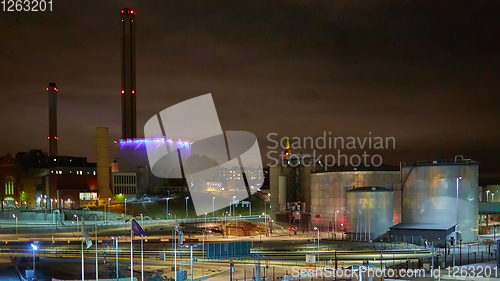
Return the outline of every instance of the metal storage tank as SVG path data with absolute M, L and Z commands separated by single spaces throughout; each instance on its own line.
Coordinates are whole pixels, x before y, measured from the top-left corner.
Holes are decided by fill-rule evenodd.
M 393 190 L 382 187 L 361 187 L 347 190 L 347 220 L 346 235 L 350 240 L 363 241 L 377 240 L 382 236 L 389 231 L 390 227 L 394 225 L 393 218 Z
M 477 241 L 478 231 L 478 166 L 477 162 L 459 158 L 454 160 L 423 161 L 409 164 L 401 163 L 402 187 L 402 222 L 406 224 L 449 225 L 458 224 L 457 230 L 461 235 L 462 243 Z
M 400 176 L 399 167 L 386 165 L 375 168 L 373 167 L 360 167 L 356 168 L 350 167 L 338 167 L 333 171 L 319 171 L 311 173 L 311 224 L 323 230 L 327 230 L 346 231 L 347 215 L 347 194 L 346 192 L 348 188 L 357 187 L 375 186 L 384 187 L 395 190 L 398 190 L 400 186 Z

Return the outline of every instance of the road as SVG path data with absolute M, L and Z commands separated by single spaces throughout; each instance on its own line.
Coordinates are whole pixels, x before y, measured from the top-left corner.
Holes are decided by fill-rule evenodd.
M 13 263 L 11 262 L 9 257 L 3 256 L 4 257 L 0 257 L 0 281 L 19 281 L 19 278 L 17 272 Z

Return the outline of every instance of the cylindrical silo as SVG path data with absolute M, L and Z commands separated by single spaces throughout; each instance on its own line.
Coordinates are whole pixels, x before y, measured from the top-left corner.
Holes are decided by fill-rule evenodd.
M 362 187 L 353 189 L 347 191 L 347 227 L 346 234 L 351 240 L 364 241 L 376 240 L 388 232 L 390 227 L 393 226 L 393 190 L 382 187 Z
M 458 225 L 457 229 L 463 243 L 477 241 L 478 229 L 478 166 L 476 161 L 460 160 L 443 160 L 420 162 L 409 164 L 402 164 L 401 168 L 402 178 L 402 221 L 406 224 Z
M 346 192 L 347 188 L 373 186 L 385 187 L 392 190 L 399 190 L 400 182 L 400 176 L 399 167 L 383 167 L 388 170 L 347 170 L 322 172 L 316 172 L 311 174 L 311 190 L 310 194 L 312 225 L 324 229 L 334 229 L 338 231 L 349 231 L 346 229 L 347 219 L 347 199 Z

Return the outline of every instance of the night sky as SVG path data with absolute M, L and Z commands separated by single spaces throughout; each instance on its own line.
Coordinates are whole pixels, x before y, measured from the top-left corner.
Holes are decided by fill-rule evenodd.
M 120 8 L 129 7 L 136 9 L 137 102 L 138 130 L 142 136 L 144 123 L 154 114 L 181 101 L 212 92 L 223 129 L 250 131 L 257 135 L 266 162 L 267 134 L 275 132 L 282 136 L 319 136 L 325 131 L 342 137 L 375 135 L 396 138 L 396 150 L 379 151 L 387 164 L 397 164 L 403 160 L 453 158 L 457 154 L 480 161 L 480 172 L 486 175 L 500 172 L 499 88 L 500 82 L 500 21 L 498 17 L 500 1 L 361 1 L 354 0 L 326 1 L 151 1 L 53 0 L 53 12 L 0 12 L 0 78 L 2 90 L 0 97 L 0 155 L 35 149 L 48 150 L 48 113 L 46 88 L 49 82 L 56 82 L 58 89 L 59 155 L 85 156 L 95 162 L 95 127 L 109 126 L 112 140 L 121 136 L 120 81 Z

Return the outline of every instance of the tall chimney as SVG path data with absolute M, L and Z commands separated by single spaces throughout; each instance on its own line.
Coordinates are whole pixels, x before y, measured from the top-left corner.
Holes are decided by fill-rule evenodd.
M 49 133 L 48 137 L 49 141 L 49 156 L 58 156 L 58 151 L 57 142 L 58 138 L 57 133 L 57 92 L 58 90 L 55 83 L 50 83 L 47 89 L 48 93 L 49 113 Z
M 122 123 L 122 139 L 133 138 L 137 137 L 136 128 L 136 74 L 135 51 L 135 22 L 134 24 L 135 12 L 133 9 L 125 8 L 121 10 L 122 29 L 121 54 L 121 73 L 122 81 L 121 79 Z
M 106 127 L 97 127 L 96 130 L 97 164 L 97 184 L 99 196 L 100 200 L 105 200 L 112 197 L 110 186 L 110 175 L 109 152 L 109 129 Z

